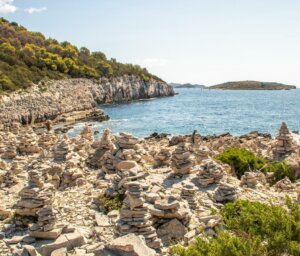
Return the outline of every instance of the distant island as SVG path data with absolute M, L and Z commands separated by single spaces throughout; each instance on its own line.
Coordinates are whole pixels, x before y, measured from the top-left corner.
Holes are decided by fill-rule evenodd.
M 204 85 L 195 84 L 187 83 L 183 84 L 177 83 L 170 83 L 169 85 L 173 87 L 174 88 L 204 88 L 202 89 L 208 88 Z
M 234 82 L 228 82 L 208 87 L 208 89 L 212 89 L 229 90 L 287 90 L 296 89 L 296 86 L 273 82 L 268 82 L 250 81 L 238 81 Z

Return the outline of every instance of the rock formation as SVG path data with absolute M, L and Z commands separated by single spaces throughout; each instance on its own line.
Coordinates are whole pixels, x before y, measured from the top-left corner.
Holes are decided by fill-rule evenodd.
M 279 133 L 277 137 L 277 142 L 275 147 L 273 151 L 274 157 L 279 160 L 285 157 L 293 151 L 293 144 L 291 135 L 285 122 L 283 122 L 279 130 Z
M 205 187 L 206 187 L 212 184 L 220 182 L 224 174 L 224 172 L 222 166 L 215 161 L 211 159 L 207 159 L 209 160 L 204 160 L 200 166 L 198 175 L 198 179 L 200 186 Z
M 118 223 L 118 229 L 121 235 L 132 233 L 143 235 L 145 239 L 148 246 L 154 248 L 160 248 L 161 246 L 160 240 L 158 240 L 155 228 L 152 225 L 151 216 L 147 208 L 144 204 L 143 194 L 143 188 L 139 182 L 125 182 L 126 193 L 126 197 L 124 201 L 124 206 L 120 212 L 120 219 Z
M 174 95 L 173 88 L 165 83 L 152 79 L 146 82 L 139 78 L 134 76 L 125 76 L 121 77 L 108 79 L 103 77 L 99 84 L 87 79 L 71 79 L 67 80 L 53 81 L 47 85 L 47 90 L 43 92 L 38 89 L 38 86 L 31 88 L 28 92 L 14 93 L 8 96 L 3 96 L 0 102 L 1 111 L 0 118 L 3 127 L 9 127 L 12 131 L 14 128 L 14 123 L 29 124 L 43 122 L 48 120 L 61 121 L 73 121 L 82 119 L 86 119 L 100 121 L 107 120 L 107 118 L 101 110 L 95 108 L 97 104 L 119 102 L 124 102 L 144 98 L 148 98 L 164 96 L 170 96 Z
M 187 144 L 183 143 L 180 143 L 174 152 L 173 152 L 171 160 L 171 167 L 173 171 L 177 174 L 183 175 L 184 174 L 188 174 L 192 168 L 194 163 L 194 158 L 192 157 L 188 147 Z
M 214 200 L 217 202 L 228 202 L 237 200 L 237 188 L 233 185 L 222 182 L 219 186 L 214 195 Z

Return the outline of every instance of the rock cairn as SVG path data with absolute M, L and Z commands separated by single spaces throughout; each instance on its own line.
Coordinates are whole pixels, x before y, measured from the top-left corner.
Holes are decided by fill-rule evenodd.
M 240 185 L 243 186 L 251 188 L 254 188 L 259 184 L 265 185 L 266 183 L 266 178 L 264 174 L 260 172 L 245 172 L 243 176 L 241 177 L 241 181 Z
M 288 177 L 285 177 L 285 178 L 279 181 L 275 184 L 275 190 L 280 192 L 283 191 L 289 191 L 293 189 L 294 189 L 294 187 L 291 181 Z
M 31 228 L 31 231 L 42 231 L 46 232 L 54 229 L 55 225 L 55 214 L 53 209 L 52 206 L 47 205 L 37 211 L 38 221 L 37 225 L 33 225 Z M 33 234 L 34 233 L 30 234 L 33 235 Z
M 2 154 L 2 158 L 5 159 L 14 159 L 17 155 L 17 151 L 16 142 L 14 141 L 9 141 L 6 145 L 4 153 Z
M 180 143 L 174 152 L 173 152 L 171 160 L 171 167 L 173 171 L 177 174 L 181 175 L 188 174 L 192 168 L 192 167 L 194 163 L 194 158 L 192 157 L 188 147 L 187 144 L 183 143 Z
M 219 183 L 223 177 L 224 173 L 222 166 L 215 161 L 211 159 L 207 159 L 209 160 L 204 160 L 200 166 L 198 175 L 198 179 L 200 186 L 205 187 L 206 187 L 212 184 Z
M 188 202 L 190 209 L 195 210 L 197 207 L 198 206 L 196 197 L 196 193 L 197 189 L 195 185 L 193 183 L 189 182 L 184 182 L 183 185 L 181 195 L 182 198 Z
M 19 139 L 19 142 L 18 149 L 21 154 L 33 154 L 41 152 L 36 139 L 36 135 L 32 132 L 30 132 L 28 133 L 22 134 Z
M 62 162 L 66 160 L 67 155 L 70 151 L 70 147 L 68 139 L 65 135 L 58 143 L 54 151 L 54 160 L 58 162 Z
M 51 204 L 54 194 L 55 189 L 52 184 L 44 183 L 42 176 L 36 170 L 31 170 L 28 174 L 29 181 L 27 186 L 21 190 L 19 194 L 21 198 L 17 205 L 16 213 L 20 215 L 31 216 L 36 216 L 37 211 L 45 205 Z
M 291 153 L 293 150 L 293 142 L 292 137 L 287 126 L 285 122 L 283 122 L 279 130 L 279 132 L 277 138 L 277 142 L 275 147 L 273 151 L 275 158 L 280 159 Z
M 149 205 L 148 207 L 152 216 L 154 217 L 154 224 L 157 228 L 160 225 L 170 221 L 170 219 L 174 219 L 175 218 L 182 222 L 183 224 L 187 224 L 190 219 L 191 215 L 191 213 L 189 207 L 187 203 L 183 201 L 180 201 L 174 196 L 167 195 L 165 198 L 155 200 L 155 201 L 154 205 Z
M 143 193 L 143 188 L 139 182 L 128 182 L 124 185 L 127 190 L 126 195 L 124 202 L 124 206 L 120 212 L 120 219 L 118 223 L 117 229 L 121 235 L 133 233 L 144 236 L 147 245 L 152 248 L 156 248 L 156 249 L 161 247 L 161 243 L 157 236 L 155 228 L 152 225 L 151 216 L 147 208 L 144 204 Z
M 40 147 L 44 150 L 50 151 L 51 150 L 52 150 L 57 141 L 57 137 L 54 133 L 50 131 L 51 132 L 46 132 L 41 135 L 38 142 L 39 147 Z
M 158 166 L 169 166 L 171 161 L 172 154 L 171 153 L 168 149 L 164 148 L 156 155 L 156 160 L 158 164 Z
M 139 139 L 128 133 L 123 132 L 119 134 L 121 135 L 117 137 L 117 143 L 121 149 L 134 149 L 136 145 L 140 142 Z
M 80 136 L 84 139 L 88 141 L 93 141 L 93 134 L 94 134 L 92 129 L 91 127 L 86 125 L 82 131 L 81 130 Z
M 126 190 L 124 186 L 125 183 L 129 181 L 139 181 L 143 179 L 148 175 L 146 172 L 141 172 L 140 168 L 136 162 L 134 161 L 122 161 L 117 164 L 117 172 L 115 176 L 114 177 L 113 183 L 112 185 L 113 191 L 117 191 L 120 194 L 124 194 Z
M 0 169 L 0 188 L 9 187 L 10 187 L 18 183 L 18 180 L 16 176 L 11 171 L 7 171 L 3 170 Z
M 236 187 L 233 185 L 222 182 L 221 182 L 218 188 L 215 192 L 214 196 L 214 200 L 217 202 L 222 202 L 220 203 L 233 201 L 237 200 L 238 195 L 237 192 L 238 192 Z

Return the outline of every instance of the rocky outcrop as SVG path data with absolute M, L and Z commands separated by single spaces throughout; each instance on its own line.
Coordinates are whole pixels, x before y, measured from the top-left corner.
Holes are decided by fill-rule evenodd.
M 173 88 L 163 82 L 152 79 L 146 82 L 135 76 L 125 76 L 112 79 L 103 78 L 97 83 L 87 79 L 72 79 L 53 81 L 42 87 L 41 85 L 32 87 L 29 91 L 15 92 L 8 96 L 3 96 L 0 100 L 0 117 L 2 129 L 15 123 L 30 124 L 42 122 L 47 120 L 64 121 L 74 121 L 82 119 L 90 119 L 100 121 L 106 120 L 107 118 L 102 111 L 96 108 L 97 104 L 126 102 L 139 99 L 174 95 Z

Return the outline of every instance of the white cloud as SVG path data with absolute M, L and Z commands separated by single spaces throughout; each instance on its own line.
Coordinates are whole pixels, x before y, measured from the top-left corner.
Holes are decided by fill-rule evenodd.
M 149 67 L 161 67 L 167 65 L 169 61 L 167 59 L 159 58 L 148 58 L 143 60 L 143 65 Z
M 45 11 L 48 9 L 45 7 L 38 8 L 30 7 L 32 8 L 28 8 L 23 11 L 27 12 L 29 14 L 40 13 Z
M 16 6 L 13 5 L 13 0 L 0 0 L 0 13 L 4 14 L 13 13 L 17 10 Z

